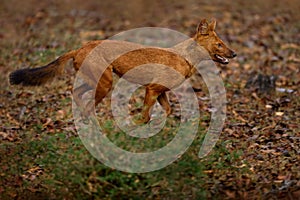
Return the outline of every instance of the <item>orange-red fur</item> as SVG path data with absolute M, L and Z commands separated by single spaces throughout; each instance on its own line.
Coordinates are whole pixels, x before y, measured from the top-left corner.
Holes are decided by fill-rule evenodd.
M 129 52 L 123 55 L 109 65 L 109 66 L 102 74 L 95 91 L 95 105 L 98 105 L 101 101 L 111 89 L 113 80 L 112 75 L 112 71 L 121 77 L 130 70 L 136 67 L 144 64 L 153 63 L 169 66 L 181 74 L 185 79 L 190 77 L 195 71 L 195 67 L 180 55 L 176 54 L 173 50 L 169 50 L 160 48 L 154 48 L 144 47 L 140 45 L 138 49 Z M 63 72 L 64 65 L 69 59 L 73 58 L 73 65 L 76 71 L 78 71 L 89 53 L 104 41 L 90 41 L 79 49 L 68 52 L 49 64 L 45 66 L 37 68 L 29 68 L 17 70 L 10 74 L 10 84 L 21 84 L 26 86 L 35 85 L 40 85 L 45 83 Z M 207 51 L 211 59 L 224 64 L 228 63 L 228 58 L 232 58 L 236 56 L 235 52 L 226 46 L 224 42 L 219 38 L 215 32 L 216 21 L 214 20 L 209 24 L 205 19 L 200 22 L 195 35 L 192 40 Z M 166 93 L 170 88 L 180 85 L 185 80 L 173 79 L 169 88 L 156 83 L 155 82 L 144 84 L 144 82 L 138 78 L 128 78 L 133 82 L 139 83 L 145 85 L 146 91 L 142 113 L 142 118 L 141 122 L 145 123 L 149 121 L 150 119 L 149 113 L 151 108 L 157 100 L 162 106 L 168 116 L 171 112 L 171 108 L 168 101 Z M 93 84 L 96 81 L 98 81 L 98 77 L 87 77 L 86 80 L 89 85 L 83 85 L 74 89 L 74 98 L 77 103 L 80 103 L 81 96 L 86 92 L 88 86 Z M 112 44 L 125 45 L 134 45 L 126 42 L 108 41 Z M 166 73 L 162 72 L 157 75 L 163 78 L 169 75 Z

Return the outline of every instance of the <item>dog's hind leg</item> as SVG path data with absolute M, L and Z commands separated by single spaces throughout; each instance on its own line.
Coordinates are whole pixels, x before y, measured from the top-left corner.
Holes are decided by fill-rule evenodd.
M 165 111 L 167 116 L 169 116 L 170 115 L 172 110 L 168 100 L 168 98 L 165 92 L 164 92 L 159 95 L 157 101 L 158 99 L 158 101 Z
M 83 109 L 84 105 L 83 95 L 87 92 L 93 89 L 89 84 L 85 83 L 84 83 L 78 87 L 74 88 L 73 93 L 73 99 L 78 107 Z
M 102 75 L 102 76 L 99 81 L 96 89 L 95 98 L 95 108 L 102 100 L 110 91 L 112 87 L 113 78 L 112 75 L 112 70 L 111 68 L 107 68 Z
M 110 91 L 112 87 L 112 72 L 111 68 L 107 68 L 104 72 L 101 77 L 96 86 L 96 89 L 90 85 L 95 85 L 95 80 L 89 79 L 91 80 L 86 80 L 90 82 L 89 83 L 85 83 L 75 89 L 74 88 L 73 98 L 78 107 L 80 107 L 85 116 L 89 116 L 94 109 Z M 94 98 L 90 100 L 86 103 L 87 99 L 83 99 L 83 94 L 92 90 L 94 90 Z

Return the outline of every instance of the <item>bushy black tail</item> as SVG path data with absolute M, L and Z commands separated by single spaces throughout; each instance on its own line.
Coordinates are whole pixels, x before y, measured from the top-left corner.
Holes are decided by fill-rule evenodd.
M 74 55 L 75 51 L 72 51 L 65 54 L 54 61 L 45 66 L 40 67 L 36 68 L 30 68 L 20 69 L 13 72 L 9 75 L 9 81 L 11 85 L 36 86 L 38 86 L 43 84 L 51 80 L 57 75 L 61 74 L 63 71 L 64 65 L 69 59 L 74 57 Z
M 11 85 L 15 85 L 32 86 L 38 86 L 43 84 L 49 81 L 55 77 L 56 73 L 55 65 L 55 61 L 52 63 L 48 64 L 48 65 L 37 68 L 30 68 L 20 69 L 13 72 L 9 75 L 9 81 Z

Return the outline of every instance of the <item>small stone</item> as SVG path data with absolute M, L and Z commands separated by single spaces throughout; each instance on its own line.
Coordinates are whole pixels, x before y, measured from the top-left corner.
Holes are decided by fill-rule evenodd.
M 264 159 L 262 155 L 258 154 L 256 157 L 257 160 L 264 160 Z
M 289 157 L 290 155 L 288 150 L 284 150 L 282 153 L 284 156 Z

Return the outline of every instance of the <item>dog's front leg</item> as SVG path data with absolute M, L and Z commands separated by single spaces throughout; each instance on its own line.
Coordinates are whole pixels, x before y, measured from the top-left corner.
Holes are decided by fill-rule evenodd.
M 168 98 L 165 92 L 164 92 L 159 95 L 157 101 L 158 99 L 158 101 L 165 111 L 167 116 L 169 116 L 171 114 L 172 110 L 168 100 Z
M 149 115 L 150 110 L 155 103 L 157 99 L 161 92 L 162 91 L 157 91 L 152 89 L 148 87 L 146 87 L 146 92 L 145 96 L 144 103 L 142 110 L 142 119 L 137 122 L 140 123 L 147 123 L 150 119 L 150 113 Z

